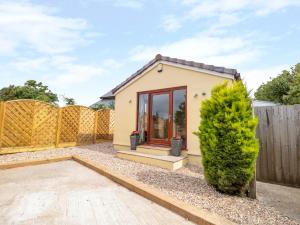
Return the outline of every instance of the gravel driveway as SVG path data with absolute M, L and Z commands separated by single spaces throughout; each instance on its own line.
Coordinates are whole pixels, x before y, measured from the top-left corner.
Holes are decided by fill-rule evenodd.
M 50 150 L 35 152 L 18 153 L 14 154 L 0 156 L 0 163 L 30 159 L 40 159 L 46 157 L 63 156 L 61 155 L 77 154 L 87 159 L 98 162 L 102 165 L 119 172 L 129 177 L 137 180 L 155 188 L 159 189 L 170 196 L 199 207 L 204 208 L 213 212 L 221 215 L 239 224 L 282 224 L 286 225 L 291 224 L 298 224 L 297 222 L 281 214 L 273 208 L 263 204 L 257 200 L 253 200 L 246 198 L 225 195 L 216 191 L 205 182 L 201 169 L 192 166 L 188 166 L 174 172 L 159 168 L 133 162 L 120 159 L 114 157 L 116 152 L 113 148 L 110 142 L 94 145 Z

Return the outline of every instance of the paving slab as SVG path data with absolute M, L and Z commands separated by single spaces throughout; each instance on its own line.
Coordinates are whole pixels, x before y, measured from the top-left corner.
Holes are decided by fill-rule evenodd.
M 261 182 L 257 182 L 256 187 L 257 185 L 257 196 L 258 200 L 269 206 L 273 207 L 280 212 L 292 218 L 300 224 L 300 188 L 297 188 L 279 185 Z
M 29 225 L 33 224 L 54 225 L 60 225 L 64 224 L 71 225 L 107 225 L 131 224 L 134 225 L 159 225 L 180 224 L 184 225 L 193 224 L 180 216 L 134 193 L 91 170 L 73 161 L 64 161 L 62 162 L 17 168 L 0 171 L 0 224 Z

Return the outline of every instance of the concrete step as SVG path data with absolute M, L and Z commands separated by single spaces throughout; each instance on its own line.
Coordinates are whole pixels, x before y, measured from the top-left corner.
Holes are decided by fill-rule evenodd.
M 187 157 L 181 157 L 183 156 L 178 157 L 174 156 L 165 156 L 148 154 L 142 153 L 135 151 L 117 151 L 117 157 L 119 158 L 137 162 L 154 166 L 170 170 L 176 170 L 182 167 L 188 162 Z
M 154 155 L 166 156 L 170 155 L 171 148 L 169 147 L 154 146 L 148 145 L 138 145 L 136 151 L 140 153 L 142 153 Z

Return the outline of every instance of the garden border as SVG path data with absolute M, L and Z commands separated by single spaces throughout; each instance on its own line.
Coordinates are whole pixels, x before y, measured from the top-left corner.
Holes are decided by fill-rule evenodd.
M 45 164 L 56 162 L 69 160 L 73 160 L 80 164 L 89 168 L 113 181 L 151 201 L 152 201 L 161 206 L 166 208 L 179 215 L 197 224 L 210 225 L 234 225 L 235 223 L 221 216 L 208 211 L 209 210 L 194 207 L 183 202 L 172 198 L 163 194 L 158 190 L 150 187 L 140 182 L 136 181 L 118 173 L 108 169 L 96 163 L 92 162 L 77 155 L 66 155 L 66 156 L 46 158 L 45 159 L 29 160 L 0 164 L 0 170 L 29 166 Z

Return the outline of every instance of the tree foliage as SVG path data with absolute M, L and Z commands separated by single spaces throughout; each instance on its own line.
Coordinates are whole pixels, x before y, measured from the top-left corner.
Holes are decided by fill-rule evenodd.
M 293 79 L 290 85 L 290 87 L 288 93 L 283 98 L 285 104 L 300 104 L 300 63 L 298 63 L 292 70 L 291 74 L 293 74 Z
M 63 96 L 63 100 L 66 106 L 67 105 L 75 105 L 76 103 L 75 99 L 74 98 L 70 98 L 65 96 Z
M 219 191 L 231 194 L 238 194 L 244 191 L 254 174 L 255 168 L 255 163 L 258 153 L 258 142 L 255 136 L 255 131 L 257 123 L 257 119 L 253 117 L 250 98 L 246 89 L 242 82 L 235 82 L 232 86 L 226 82 L 223 84 L 215 87 L 212 91 L 211 98 L 203 102 L 201 108 L 201 122 L 197 133 L 200 140 L 202 159 L 205 177 L 208 183 L 212 185 Z
M 108 109 L 113 109 L 114 111 L 115 107 L 115 103 L 116 102 L 112 101 L 107 104 L 102 103 L 94 105 L 91 107 L 93 110 Z
M 20 86 L 10 85 L 7 87 L 2 88 L 0 91 L 0 100 L 4 101 L 20 99 L 33 99 L 43 101 L 49 103 L 55 104 L 59 101 L 58 100 L 57 94 L 53 93 L 52 91 L 48 89 L 48 86 L 42 84 L 42 82 L 38 82 L 34 80 L 27 80 L 24 85 Z
M 300 97 L 299 99 L 300 93 L 299 79 L 300 73 L 300 63 L 298 63 L 289 71 L 285 70 L 280 74 L 266 83 L 263 83 L 257 90 L 254 95 L 255 95 L 255 99 L 260 100 L 272 101 L 277 103 L 286 104 L 300 104 Z

